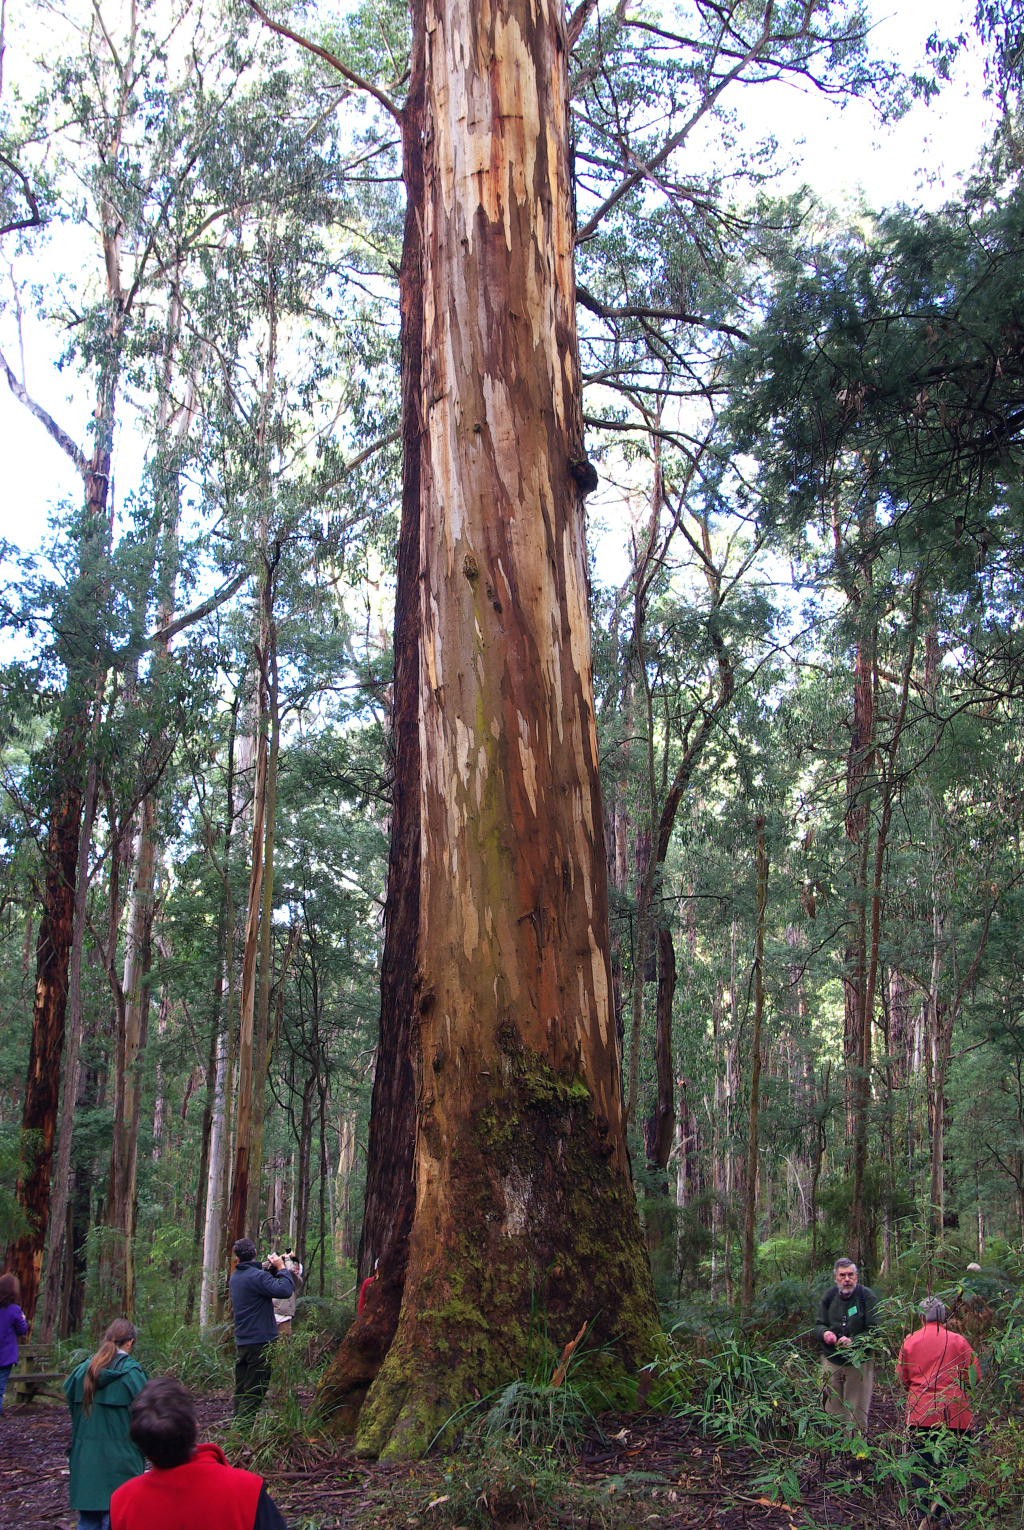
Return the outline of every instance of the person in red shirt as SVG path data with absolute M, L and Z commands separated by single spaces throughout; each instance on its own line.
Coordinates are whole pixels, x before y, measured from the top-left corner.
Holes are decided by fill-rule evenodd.
M 110 1530 L 287 1530 L 286 1524 L 260 1476 L 230 1466 L 219 1446 L 211 1443 L 197 1444 L 198 1430 L 193 1401 L 184 1386 L 171 1376 L 149 1381 L 130 1405 L 130 1435 L 153 1467 L 126 1482 L 110 1496 Z
M 937 1494 L 939 1478 L 963 1454 L 957 1447 L 974 1425 L 968 1390 L 980 1376 L 978 1360 L 968 1340 L 946 1327 L 947 1309 L 936 1297 L 927 1297 L 921 1304 L 923 1325 L 903 1342 L 896 1371 L 907 1392 L 906 1422 L 917 1461 L 911 1477 L 911 1486 L 920 1493 Z M 920 1523 L 920 1530 L 933 1530 L 946 1518 L 947 1506 L 937 1495 Z
M 373 1272 L 361 1285 L 358 1301 L 357 1311 L 357 1315 L 362 1315 L 369 1290 L 373 1286 L 377 1279 L 377 1271 L 379 1264 L 379 1258 L 375 1262 Z

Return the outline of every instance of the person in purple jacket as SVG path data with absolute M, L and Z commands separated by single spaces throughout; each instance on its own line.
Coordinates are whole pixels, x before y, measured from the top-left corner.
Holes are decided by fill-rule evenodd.
M 18 1358 L 18 1337 L 27 1335 L 27 1323 L 20 1307 L 20 1283 L 15 1275 L 7 1273 L 0 1277 L 0 1416 L 2 1412 L 3 1398 L 10 1373 Z

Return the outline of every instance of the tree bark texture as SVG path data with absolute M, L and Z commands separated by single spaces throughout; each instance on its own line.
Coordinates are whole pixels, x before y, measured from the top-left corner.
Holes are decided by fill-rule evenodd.
M 36 950 L 37 971 L 30 1048 L 22 1121 L 22 1148 L 15 1198 L 29 1225 L 26 1231 L 9 1245 L 4 1270 L 17 1276 L 21 1289 L 21 1307 L 31 1322 L 38 1295 L 50 1200 L 51 1174 L 57 1123 L 73 925 L 82 795 L 79 777 L 81 730 L 72 727 L 63 729 L 58 740 L 58 800 L 50 820 L 43 900 Z
M 397 1331 L 360 1414 L 358 1448 L 366 1455 L 417 1455 L 466 1396 L 514 1376 L 525 1362 L 532 1305 L 544 1307 L 550 1339 L 562 1345 L 590 1320 L 597 1343 L 615 1342 L 621 1362 L 646 1355 L 658 1315 L 630 1182 L 611 991 L 604 840 L 592 691 L 583 503 L 576 477 L 586 478 L 574 309 L 573 239 L 568 161 L 567 45 L 561 11 L 516 0 L 487 9 L 458 0 L 442 9 L 429 0 L 413 24 L 423 54 L 422 357 L 419 376 L 407 379 L 420 395 L 420 487 L 418 563 L 419 911 L 416 940 L 401 954 L 414 1003 L 409 1023 L 416 1117 L 413 1220 Z

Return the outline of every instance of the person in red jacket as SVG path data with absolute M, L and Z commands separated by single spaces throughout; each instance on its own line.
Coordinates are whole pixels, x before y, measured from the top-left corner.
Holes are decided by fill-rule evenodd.
M 917 1461 L 910 1483 L 920 1493 L 936 1494 L 939 1477 L 963 1454 L 956 1446 L 971 1431 L 973 1420 L 968 1390 L 980 1376 L 978 1360 L 968 1340 L 946 1327 L 947 1309 L 936 1297 L 927 1297 L 921 1304 L 923 1325 L 903 1342 L 896 1371 L 907 1392 L 906 1422 Z M 944 1521 L 948 1507 L 936 1496 L 920 1524 L 920 1530 L 932 1530 Z
M 153 1468 L 123 1484 L 110 1497 L 110 1530 L 287 1530 L 286 1524 L 260 1476 L 230 1466 L 219 1446 L 211 1443 L 197 1444 L 198 1432 L 194 1403 L 184 1386 L 172 1377 L 152 1379 L 135 1398 L 130 1409 L 130 1436 L 151 1463 Z
M 374 1268 L 372 1274 L 364 1280 L 360 1288 L 357 1310 L 357 1315 L 362 1315 L 367 1297 L 370 1290 L 375 1283 L 378 1277 L 377 1272 L 379 1264 L 379 1258 L 374 1262 Z

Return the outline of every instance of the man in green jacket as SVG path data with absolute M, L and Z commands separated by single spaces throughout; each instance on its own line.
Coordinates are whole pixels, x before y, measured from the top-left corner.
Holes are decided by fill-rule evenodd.
M 846 1421 L 848 1432 L 866 1434 L 873 1389 L 874 1363 L 866 1337 L 876 1325 L 877 1299 L 873 1290 L 859 1283 L 857 1266 L 850 1258 L 839 1258 L 834 1267 L 834 1285 L 823 1295 L 813 1331 L 821 1344 L 826 1412 Z

